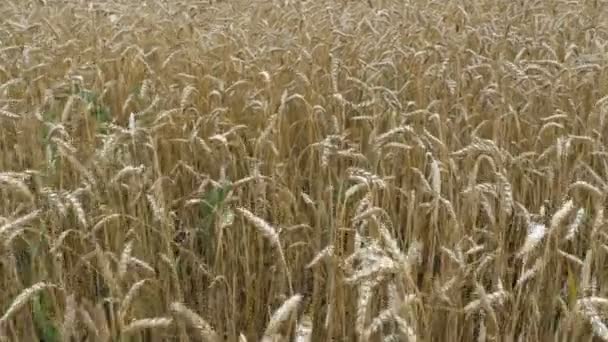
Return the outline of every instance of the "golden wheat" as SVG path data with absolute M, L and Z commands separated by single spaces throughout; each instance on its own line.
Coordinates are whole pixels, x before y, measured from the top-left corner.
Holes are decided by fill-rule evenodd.
M 254 1 L 100 1 L 8 0 L 0 3 L 0 235 L 0 340 L 185 341 L 465 341 L 508 340 L 527 341 L 608 339 L 606 254 L 608 242 L 604 212 L 608 180 L 606 141 L 608 101 L 605 1 L 508 2 L 493 0 Z

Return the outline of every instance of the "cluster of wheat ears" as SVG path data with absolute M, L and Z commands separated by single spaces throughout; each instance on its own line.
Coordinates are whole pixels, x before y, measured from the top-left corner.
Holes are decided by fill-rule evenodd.
M 608 218 L 603 214 L 608 192 L 607 118 L 608 110 L 608 26 L 606 1 L 390 0 L 351 1 L 319 0 L 227 0 L 222 2 L 150 0 L 1 0 L 0 14 L 0 341 L 587 341 L 608 339 L 604 317 L 608 310 Z

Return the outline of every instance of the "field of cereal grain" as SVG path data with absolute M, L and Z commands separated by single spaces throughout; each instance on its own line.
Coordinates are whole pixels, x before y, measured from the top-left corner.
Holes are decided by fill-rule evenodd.
M 337 0 L 174 1 L 162 0 L 1 0 L 0 11 L 0 341 L 119 341 L 124 342 L 185 341 L 608 341 L 608 328 L 603 318 L 608 312 L 608 222 L 604 215 L 608 191 L 607 117 L 608 111 L 608 4 L 605 0 L 544 1 L 454 0 Z

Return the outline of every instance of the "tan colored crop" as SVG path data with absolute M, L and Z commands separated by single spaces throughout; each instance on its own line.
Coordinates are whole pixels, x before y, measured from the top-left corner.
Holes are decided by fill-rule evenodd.
M 606 4 L 602 1 L 394 0 L 346 1 L 254 1 L 0 0 L 0 321 L 0 341 L 361 341 L 567 341 L 608 340 L 608 273 L 605 268 L 608 239 L 605 209 L 608 187 L 608 77 Z

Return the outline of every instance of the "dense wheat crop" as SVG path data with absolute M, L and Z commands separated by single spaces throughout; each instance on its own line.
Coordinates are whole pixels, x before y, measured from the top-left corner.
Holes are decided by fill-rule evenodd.
M 0 6 L 0 341 L 575 341 L 608 340 L 604 317 L 608 310 L 608 219 L 604 214 L 608 190 L 607 118 L 608 110 L 608 8 L 605 1 L 391 0 L 347 1 L 311 0 L 202 1 L 126 0 L 2 0 Z

